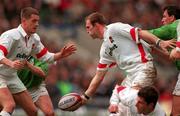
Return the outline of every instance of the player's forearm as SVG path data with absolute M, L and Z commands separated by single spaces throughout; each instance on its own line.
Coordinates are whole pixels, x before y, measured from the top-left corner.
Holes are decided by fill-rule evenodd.
M 85 93 L 86 95 L 90 97 L 94 95 L 101 82 L 101 79 L 99 79 L 96 77 L 94 77 L 89 86 L 89 87 Z
M 12 61 L 6 58 L 4 58 L 0 60 L 0 64 L 2 64 L 6 65 L 10 67 L 12 67 L 13 63 Z
M 156 43 L 159 38 L 145 30 L 139 30 L 139 34 L 138 32 L 140 38 L 144 40 L 149 43 L 156 44 Z
M 87 90 L 86 90 L 85 94 L 90 97 L 94 95 L 97 89 L 101 83 L 106 73 L 106 71 L 97 71 L 96 75 L 95 75 L 90 84 Z
M 59 53 L 55 53 L 54 56 L 54 61 L 56 61 L 62 59 L 62 57 L 61 52 L 57 52 Z
M 114 104 L 118 105 L 120 101 L 118 92 L 116 88 L 116 86 L 113 91 L 112 96 L 110 98 L 110 104 Z
M 35 66 L 32 64 L 28 62 L 27 65 L 27 66 L 31 71 L 32 73 L 37 75 L 43 78 L 45 78 L 46 75 L 40 67 Z

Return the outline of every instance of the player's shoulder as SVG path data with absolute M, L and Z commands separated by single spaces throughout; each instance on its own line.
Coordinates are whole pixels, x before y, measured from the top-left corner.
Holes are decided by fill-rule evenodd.
M 114 33 L 114 31 L 121 31 L 125 30 L 125 31 L 130 29 L 133 27 L 130 25 L 125 23 L 117 22 L 115 23 L 113 23 L 107 26 L 107 27 L 109 31 L 109 33 Z
M 32 34 L 32 38 L 33 37 L 35 41 L 40 41 L 40 37 L 37 33 L 33 33 L 35 34 Z
M 14 28 L 9 30 L 8 30 L 1 34 L 1 38 L 5 38 L 3 37 L 7 38 L 11 38 L 15 40 L 17 40 L 21 38 L 21 36 L 18 30 L 16 29 L 18 28 Z
M 164 110 L 158 102 L 157 103 L 155 107 L 154 112 L 155 116 L 165 116 L 165 114 L 166 114 Z
M 169 24 L 163 26 L 163 27 L 168 28 L 171 30 L 174 29 L 176 29 L 179 23 L 180 23 L 180 19 L 177 20 Z
M 129 24 L 124 23 L 120 22 L 118 22 L 110 24 L 106 27 L 110 28 L 121 27 L 119 28 L 131 27 Z

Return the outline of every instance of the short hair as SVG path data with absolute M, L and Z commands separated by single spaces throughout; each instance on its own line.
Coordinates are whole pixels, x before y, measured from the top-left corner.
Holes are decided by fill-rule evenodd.
M 138 93 L 138 96 L 144 99 L 144 101 L 148 104 L 153 103 L 154 104 L 154 108 L 158 100 L 159 96 L 159 92 L 158 92 L 156 88 L 155 90 L 155 88 L 150 86 L 146 86 L 146 87 L 141 88 Z
M 180 19 L 180 8 L 178 6 L 172 5 L 168 5 L 170 6 L 165 6 L 163 9 L 164 12 L 166 9 L 169 16 L 173 16 L 177 19 Z
M 29 19 L 30 18 L 32 14 L 39 15 L 39 11 L 37 9 L 30 7 L 26 7 L 22 9 L 21 12 L 21 20 L 22 18 Z
M 95 12 L 91 14 L 86 17 L 86 20 L 90 20 L 91 23 L 94 27 L 95 23 L 97 23 L 105 25 L 106 23 L 106 19 L 103 14 L 102 14 L 98 12 Z

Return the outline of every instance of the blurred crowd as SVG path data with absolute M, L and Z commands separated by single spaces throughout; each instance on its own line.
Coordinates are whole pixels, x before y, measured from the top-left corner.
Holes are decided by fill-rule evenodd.
M 118 21 L 131 24 L 131 25 L 140 27 L 144 29 L 150 29 L 155 28 L 161 25 L 162 9 L 164 6 L 172 4 L 180 5 L 180 0 L 0 0 L 0 34 L 5 31 L 11 28 L 18 27 L 20 20 L 19 15 L 21 8 L 28 6 L 34 7 L 40 10 L 41 21 L 40 22 L 41 27 L 40 31 L 40 35 L 42 35 L 42 40 L 49 50 L 54 52 L 59 50 L 60 46 L 56 45 L 56 42 L 50 42 L 52 41 L 42 34 L 41 30 L 47 30 L 56 29 L 60 32 L 62 31 L 67 33 L 62 33 L 61 37 L 57 37 L 53 39 L 62 42 L 67 38 L 73 38 L 73 41 L 78 41 L 79 37 L 78 32 L 79 28 L 84 26 L 84 17 L 90 13 L 96 11 L 103 13 L 108 19 L 108 23 L 116 22 Z M 49 66 L 49 74 L 46 80 L 48 90 L 53 101 L 55 107 L 57 107 L 57 103 L 60 97 L 70 92 L 76 92 L 81 93 L 87 88 L 92 77 L 96 69 L 97 59 L 83 59 L 77 56 L 75 57 L 69 58 L 58 62 L 55 64 Z M 156 60 L 156 64 L 158 69 L 158 79 L 156 85 L 159 89 L 161 94 L 161 100 L 171 99 L 171 92 L 176 80 L 177 75 L 177 71 L 171 62 L 155 56 Z M 123 73 L 116 71 L 106 78 L 111 78 L 110 81 L 105 81 L 100 87 L 97 92 L 97 96 L 109 98 L 112 92 L 113 88 L 116 82 L 121 82 L 123 78 Z M 51 35 L 49 31 L 48 35 Z

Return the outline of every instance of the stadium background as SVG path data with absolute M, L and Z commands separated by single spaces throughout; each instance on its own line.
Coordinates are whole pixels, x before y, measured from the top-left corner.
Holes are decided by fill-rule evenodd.
M 98 89 L 95 96 L 93 98 L 87 105 L 72 113 L 63 112 L 57 109 L 57 105 L 58 101 L 61 96 L 71 92 L 75 92 L 82 93 L 86 90 L 95 72 L 98 61 L 99 56 L 99 50 L 101 41 L 97 40 L 96 42 L 90 39 L 85 30 L 84 17 L 90 13 L 94 11 L 98 11 L 103 13 L 108 19 L 108 23 L 116 22 L 118 21 L 131 24 L 131 25 L 140 27 L 144 29 L 150 29 L 158 27 L 161 25 L 162 9 L 165 5 L 180 5 L 180 0 L 0 0 L 0 34 L 5 31 L 12 28 L 17 27 L 20 21 L 19 15 L 20 9 L 27 6 L 31 6 L 36 8 L 40 10 L 41 21 L 40 22 L 40 27 L 38 31 L 45 46 L 51 51 L 55 52 L 59 50 L 66 42 L 71 41 L 75 42 L 78 47 L 78 50 L 76 54 L 68 58 L 58 62 L 56 66 L 52 64 L 49 68 L 49 74 L 46 80 L 47 88 L 52 99 L 53 104 L 56 109 L 56 114 L 63 116 L 104 116 L 108 115 L 107 110 L 110 96 L 112 92 L 113 87 L 117 82 L 121 82 L 124 74 L 116 70 L 116 68 L 110 71 L 101 85 Z M 154 55 L 158 73 L 158 78 L 156 85 L 160 92 L 160 102 L 165 110 L 169 114 L 171 107 L 171 93 L 177 79 L 177 70 L 173 64 L 165 58 L 160 55 Z M 14 115 L 21 116 L 19 115 L 25 116 L 24 112 L 20 108 L 16 108 Z

